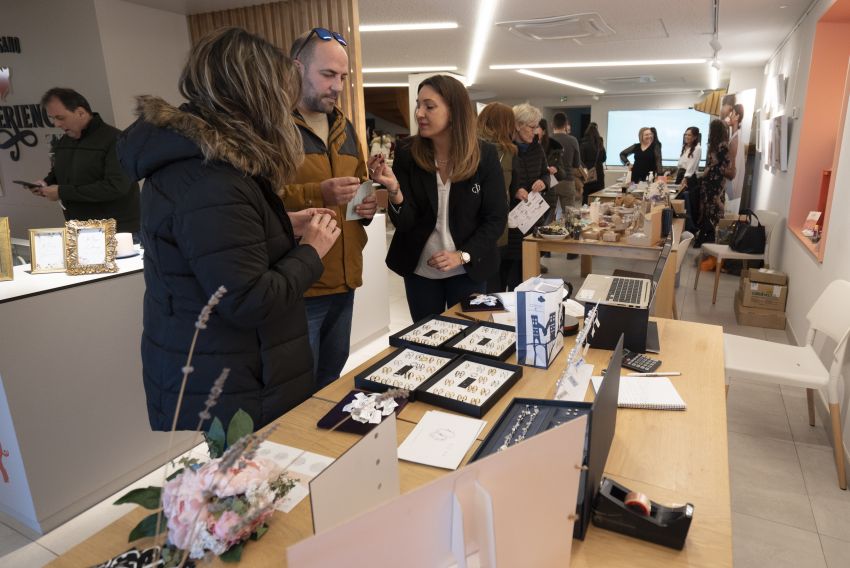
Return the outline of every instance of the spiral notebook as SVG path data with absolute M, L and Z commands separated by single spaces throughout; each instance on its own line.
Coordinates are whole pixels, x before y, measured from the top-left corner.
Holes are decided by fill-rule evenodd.
M 620 384 L 618 400 L 618 408 L 630 408 L 664 410 L 686 410 L 686 404 L 670 380 L 666 377 L 620 377 Z M 595 375 L 591 380 L 595 391 L 599 390 L 603 378 Z

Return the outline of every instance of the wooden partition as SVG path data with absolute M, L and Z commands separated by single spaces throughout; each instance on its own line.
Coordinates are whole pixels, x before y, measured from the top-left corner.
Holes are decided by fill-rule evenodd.
M 293 42 L 298 36 L 314 27 L 323 27 L 341 33 L 348 43 L 349 65 L 349 80 L 340 99 L 340 106 L 357 131 L 362 147 L 366 152 L 365 113 L 363 100 L 361 49 L 359 31 L 358 0 L 288 0 L 240 8 L 189 15 L 188 21 L 192 43 L 210 31 L 227 26 L 236 26 L 263 37 L 288 53 Z

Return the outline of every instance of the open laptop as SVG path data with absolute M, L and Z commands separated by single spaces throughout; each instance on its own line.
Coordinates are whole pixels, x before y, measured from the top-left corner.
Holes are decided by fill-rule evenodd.
M 672 234 L 666 238 L 651 278 L 652 279 L 593 274 L 588 275 L 574 299 L 588 303 L 642 309 L 651 308 L 651 304 L 654 300 L 654 293 L 662 274 L 672 247 Z

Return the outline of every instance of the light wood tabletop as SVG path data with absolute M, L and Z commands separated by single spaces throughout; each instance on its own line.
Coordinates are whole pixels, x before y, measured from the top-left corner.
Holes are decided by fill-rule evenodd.
M 732 567 L 732 542 L 722 331 L 720 327 L 661 318 L 658 323 L 662 352 L 657 356 L 664 362 L 658 371 L 680 371 L 683 375 L 670 378 L 687 405 L 687 411 L 619 410 L 615 435 L 605 471 L 608 476 L 666 506 L 691 502 L 696 509 L 685 549 L 680 552 L 591 526 L 584 542 L 573 541 L 572 567 L 645 566 Z M 269 439 L 335 458 L 360 439 L 355 435 L 316 429 L 315 423 L 353 388 L 353 376 L 390 351 L 386 349 L 278 420 L 279 427 Z M 285 566 L 285 547 L 313 534 L 309 499 L 305 499 L 290 514 L 276 513 L 263 540 L 246 545 L 242 563 L 247 566 Z M 126 535 L 147 512 L 138 508 L 58 558 L 50 566 L 63 568 L 95 565 L 129 548 Z M 489 423 L 481 437 L 485 436 L 513 397 L 551 398 L 572 342 L 568 340 L 563 351 L 548 371 L 524 367 L 522 380 L 483 417 Z M 442 475 L 444 470 L 399 461 L 402 492 L 407 492 Z M 416 401 L 402 410 L 398 424 L 398 440 L 403 440 L 426 411 L 435 407 Z M 591 349 L 587 358 L 597 373 L 606 366 L 611 352 Z M 134 543 L 138 547 L 150 546 L 150 540 Z M 477 448 L 477 442 L 466 456 L 467 460 Z M 586 399 L 593 399 L 590 388 Z

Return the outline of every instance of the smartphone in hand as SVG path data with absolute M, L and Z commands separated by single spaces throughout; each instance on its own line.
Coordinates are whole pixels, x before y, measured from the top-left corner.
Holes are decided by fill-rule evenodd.
M 42 186 L 30 182 L 19 180 L 13 180 L 13 182 L 22 186 L 27 189 L 31 190 L 41 188 Z

